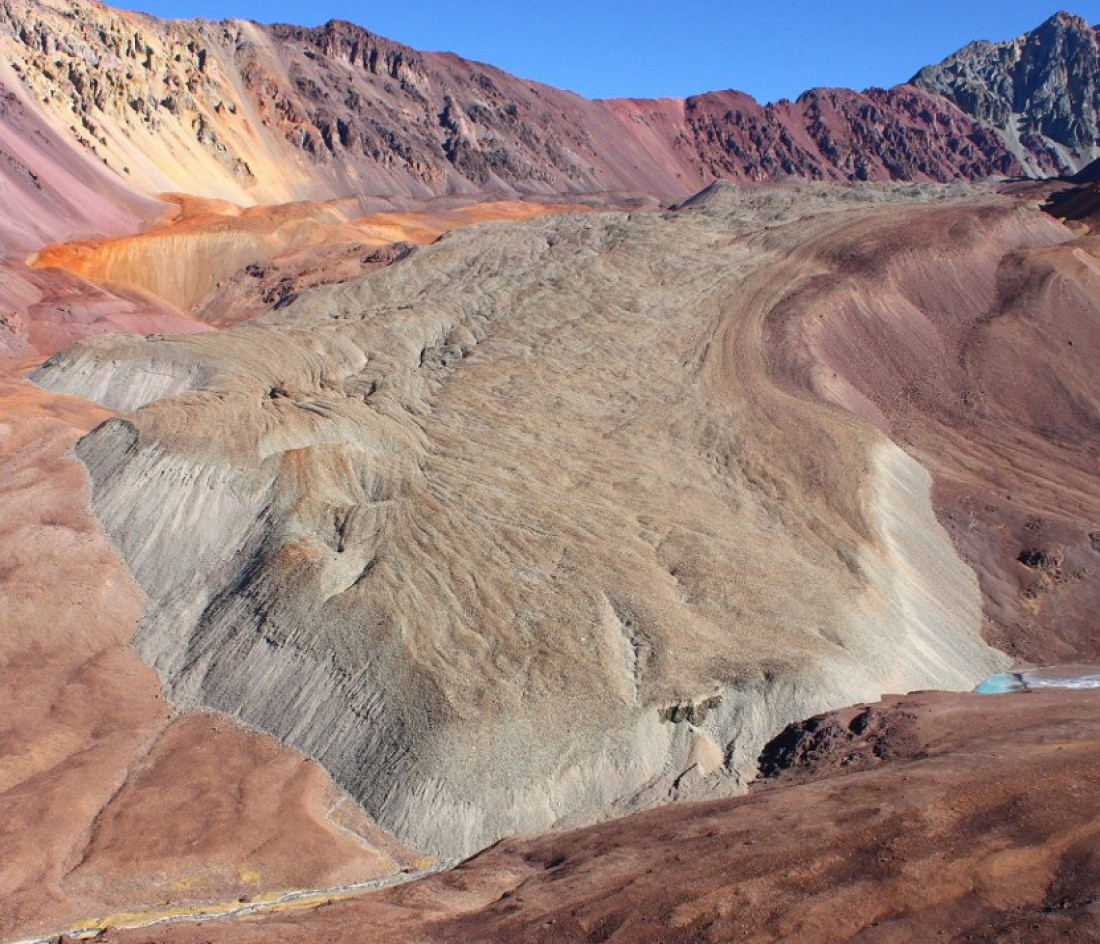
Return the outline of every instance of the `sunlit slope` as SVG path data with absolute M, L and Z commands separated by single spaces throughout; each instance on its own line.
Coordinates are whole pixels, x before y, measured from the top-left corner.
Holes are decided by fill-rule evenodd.
M 808 282 L 777 309 L 771 322 L 771 344 L 781 354 L 790 388 L 838 404 L 877 425 L 924 462 L 937 479 L 936 506 L 957 547 L 978 574 L 986 601 L 987 639 L 1021 659 L 1042 664 L 1100 659 L 1100 583 L 1095 578 L 1100 542 L 1100 470 L 1096 446 L 1100 407 L 1100 241 L 1076 220 L 1066 228 L 1044 214 L 1003 202 L 942 212 L 895 231 L 855 231 L 827 248 L 822 260 L 829 272 Z M 1075 209 L 1086 190 L 1065 199 L 1065 213 Z
M 890 690 L 969 687 L 1007 660 L 982 643 L 979 587 L 933 516 L 928 473 L 865 420 L 777 387 L 765 329 L 769 312 L 802 280 L 822 270 L 822 253 L 857 232 L 884 232 L 941 211 L 921 204 L 949 192 L 817 191 L 761 194 L 719 190 L 677 213 L 568 215 L 457 231 L 397 264 L 345 286 L 308 292 L 257 322 L 218 333 L 171 340 L 101 339 L 69 348 L 36 374 L 36 381 L 134 412 L 99 429 L 78 447 L 93 476 L 95 508 L 151 601 L 136 642 L 179 704 L 225 710 L 315 756 L 386 827 L 414 846 L 451 854 L 472 851 L 503 835 L 688 796 L 735 791 L 751 776 L 761 743 L 788 721 Z
M 96 282 L 136 287 L 188 314 L 198 314 L 202 320 L 217 323 L 237 321 L 271 307 L 270 303 L 255 310 L 247 293 L 219 291 L 233 275 L 246 286 L 256 284 L 263 264 L 273 259 L 298 256 L 297 268 L 312 281 L 323 281 L 325 262 L 334 256 L 359 257 L 360 271 L 370 267 L 371 253 L 395 243 L 427 244 L 454 227 L 498 219 L 520 220 L 571 208 L 560 204 L 500 200 L 399 212 L 384 212 L 362 215 L 355 199 L 244 208 L 226 202 L 174 195 L 166 198 L 180 207 L 170 220 L 128 236 L 47 245 L 30 257 L 30 264 L 37 269 L 61 268 Z
M 22 91 L 51 129 L 138 193 L 186 192 L 248 206 L 381 193 L 406 198 L 475 193 L 550 194 L 632 190 L 683 198 L 718 177 L 739 180 L 941 180 L 1077 170 L 1096 156 L 1100 44 L 1089 25 L 1074 16 L 1057 17 L 1016 41 L 1016 47 L 1041 50 L 1042 84 L 1017 119 L 1004 118 L 1018 108 L 999 83 L 977 114 L 969 114 L 970 99 L 939 82 L 862 91 L 816 87 L 789 101 L 762 104 L 737 91 L 705 91 L 687 98 L 592 100 L 448 54 L 417 51 L 338 20 L 313 28 L 242 21 L 165 20 L 77 0 L 5 0 L 0 6 L 0 48 L 11 69 L 2 81 Z M 1018 133 L 1020 122 L 1032 124 L 1043 133 Z M 1061 39 L 1053 46 L 1045 40 L 1053 29 Z

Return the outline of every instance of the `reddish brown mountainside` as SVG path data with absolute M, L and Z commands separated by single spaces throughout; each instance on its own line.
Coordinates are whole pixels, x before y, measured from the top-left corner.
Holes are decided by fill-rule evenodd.
M 745 186 L 718 181 L 677 211 L 570 215 L 571 207 L 651 209 L 720 178 L 923 181 L 1078 170 L 1097 154 L 1097 31 L 1062 13 L 1015 42 L 970 46 L 916 83 L 885 90 L 818 89 L 768 106 L 732 90 L 683 99 L 591 101 L 446 54 L 421 53 L 339 21 L 316 28 L 162 20 L 78 0 L 0 0 L 0 350 L 28 359 L 0 361 L 0 545 L 6 711 L 0 724 L 0 929 L 7 940 L 83 927 L 109 941 L 620 941 L 1098 941 L 1098 692 L 896 696 L 787 727 L 793 761 L 764 764 L 777 778 L 736 801 L 762 745 L 790 720 L 892 691 L 971 686 L 1015 657 L 1043 663 L 1100 659 L 1100 376 L 1100 261 L 1095 164 L 1074 182 Z M 451 872 L 377 897 L 347 888 L 479 848 L 508 837 Z M 22 378 L 33 357 L 112 330 L 52 358 L 35 380 L 102 403 L 42 391 Z M 704 798 L 578 831 L 560 831 L 649 805 Z M 159 924 L 207 908 L 236 922 Z M 264 915 L 239 920 L 249 898 Z
M 863 93 L 837 89 L 814 89 L 794 101 L 763 106 L 739 92 L 717 92 L 681 99 L 592 101 L 447 54 L 418 52 L 343 21 L 312 28 L 244 22 L 168 21 L 71 0 L 4 0 L 0 8 L 0 42 L 7 65 L 0 80 L 25 91 L 58 130 L 143 193 L 177 190 L 249 203 L 376 193 L 424 196 L 454 192 L 503 191 L 535 193 L 640 190 L 674 196 L 695 192 L 715 177 L 756 180 L 795 177 L 830 180 L 938 180 L 1019 174 L 1030 169 L 1077 169 L 1088 160 L 1087 147 L 1051 149 L 1047 140 L 1015 140 L 936 93 L 906 85 Z M 1097 135 L 1093 110 L 1095 36 L 1083 21 L 1066 16 L 1064 30 L 1092 39 L 1059 46 L 1064 62 L 1048 62 L 1047 94 L 1089 99 L 1074 110 L 1073 135 Z
M 168 925 L 105 935 L 112 944 L 169 944 L 294 942 L 537 942 L 541 944 L 705 944 L 730 941 L 792 944 L 986 942 L 1100 941 L 1096 896 L 1100 875 L 1097 770 L 1097 693 L 1052 692 L 1013 696 L 921 694 L 824 717 L 820 726 L 866 732 L 843 740 L 845 751 L 860 757 L 841 774 L 800 783 L 800 771 L 791 771 L 782 788 L 759 787 L 746 798 L 668 807 L 578 831 L 503 842 L 452 872 L 396 890 L 336 903 L 312 912 L 272 914 L 262 920 Z

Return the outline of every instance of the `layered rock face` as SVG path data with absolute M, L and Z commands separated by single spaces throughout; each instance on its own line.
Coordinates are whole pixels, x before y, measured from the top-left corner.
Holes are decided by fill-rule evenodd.
M 858 233 L 888 235 L 949 210 L 923 205 L 959 197 L 953 190 L 743 191 L 720 187 L 673 213 L 564 216 L 457 231 L 388 268 L 341 287 L 313 290 L 251 325 L 181 339 L 99 338 L 52 357 L 34 379 L 132 413 L 99 427 L 77 447 L 93 478 L 94 506 L 150 602 L 135 643 L 181 705 L 217 708 L 271 733 L 319 760 L 383 825 L 417 848 L 457 855 L 511 833 L 590 819 L 675 798 L 735 791 L 752 775 L 759 746 L 790 720 L 890 690 L 969 687 L 1007 660 L 980 641 L 981 594 L 933 515 L 928 473 L 867 422 L 786 389 L 798 352 L 771 341 L 775 306 L 796 286 L 832 266 L 830 252 Z M 1065 240 L 1062 226 L 1032 210 L 1029 224 L 998 217 L 989 238 L 1004 250 Z
M 1100 155 L 1100 27 L 1091 26 L 1079 17 L 1059 12 L 1033 31 L 1015 39 L 997 43 L 985 41 L 974 42 L 937 65 L 925 67 L 910 81 L 915 85 L 948 98 L 974 118 L 997 129 L 1015 155 L 1030 173 L 1044 176 L 1075 171 Z
M 0 79 L 29 99 L 58 133 L 142 194 L 179 191 L 249 204 L 385 193 L 417 198 L 450 193 L 640 191 L 683 198 L 718 177 L 753 181 L 793 177 L 827 180 L 941 180 L 1078 168 L 1096 153 L 1096 36 L 1072 18 L 1062 17 L 1004 47 L 983 47 L 918 78 L 922 88 L 906 85 L 885 91 L 811 90 L 797 100 L 763 106 L 739 92 L 714 92 L 686 99 L 592 101 L 447 54 L 422 53 L 339 21 L 315 29 L 244 22 L 169 21 L 68 0 L 5 0 L 0 7 L 0 47 L 9 66 Z M 1009 77 L 987 75 L 993 64 L 1018 59 Z M 986 82 L 981 96 L 966 90 Z

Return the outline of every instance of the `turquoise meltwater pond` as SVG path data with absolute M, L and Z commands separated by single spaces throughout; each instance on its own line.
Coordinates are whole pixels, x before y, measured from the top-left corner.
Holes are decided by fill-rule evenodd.
M 1017 672 L 999 673 L 988 677 L 973 690 L 981 694 L 1003 694 L 1029 691 L 1047 688 L 1070 689 L 1085 689 L 1100 688 L 1100 666 L 1084 665 L 1080 666 L 1059 666 L 1022 670 Z

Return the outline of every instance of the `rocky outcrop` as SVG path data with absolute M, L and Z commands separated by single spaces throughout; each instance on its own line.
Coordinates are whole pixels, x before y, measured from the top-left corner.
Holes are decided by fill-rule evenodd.
M 451 855 L 471 852 L 509 833 L 583 821 L 678 798 L 736 791 L 752 776 L 763 741 L 794 719 L 887 690 L 972 686 L 1005 660 L 981 642 L 979 588 L 933 517 L 927 472 L 869 425 L 776 388 L 764 347 L 766 316 L 783 294 L 821 265 L 814 259 L 848 228 L 904 225 L 927 210 L 910 201 L 949 198 L 952 191 L 746 192 L 726 187 L 673 214 L 579 215 L 456 231 L 402 262 L 347 285 L 310 291 L 259 321 L 216 334 L 164 340 L 94 339 L 60 353 L 35 375 L 38 382 L 134 412 L 100 427 L 77 447 L 93 478 L 94 506 L 150 601 L 135 645 L 164 678 L 175 703 L 227 711 L 317 758 L 383 825 L 414 846 Z
M 874 89 L 861 93 L 845 89 L 812 89 L 793 101 L 762 105 L 737 92 L 714 92 L 685 101 L 685 120 L 701 161 L 711 176 L 737 180 L 770 180 L 788 178 L 849 181 L 975 179 L 1021 172 L 1020 166 L 994 133 L 934 96 L 907 85 L 888 90 Z
M 1036 29 L 1013 40 L 1001 42 L 975 41 L 939 64 L 919 70 L 911 83 L 949 99 L 978 121 L 997 130 L 1011 151 L 1031 174 L 1047 176 L 1076 171 L 1100 155 L 1100 27 L 1092 27 L 1080 17 L 1058 12 Z
M 642 191 L 680 199 L 719 177 L 741 180 L 942 180 L 1019 174 L 1081 165 L 1096 149 L 1096 37 L 1065 16 L 1012 43 L 970 52 L 918 77 L 918 85 L 863 92 L 816 88 L 795 101 L 761 105 L 739 92 L 717 92 L 681 99 L 592 101 L 447 54 L 418 52 L 343 21 L 312 28 L 246 22 L 166 21 L 74 0 L 5 0 L 0 7 L 0 45 L 11 68 L 2 81 L 20 87 L 60 134 L 142 194 L 179 191 L 247 203 L 275 203 L 373 193 L 411 197 L 480 192 L 564 193 Z M 1018 58 L 1010 79 L 996 80 L 986 63 Z

